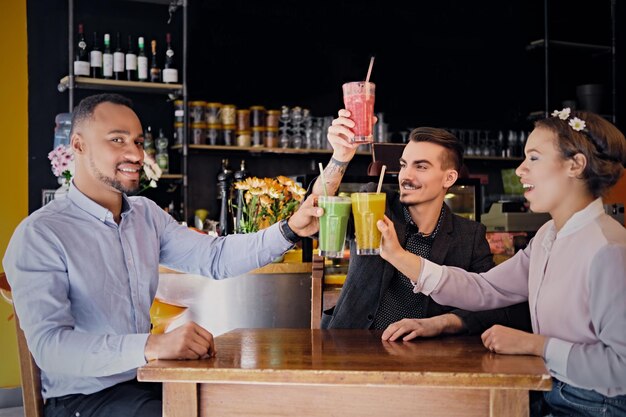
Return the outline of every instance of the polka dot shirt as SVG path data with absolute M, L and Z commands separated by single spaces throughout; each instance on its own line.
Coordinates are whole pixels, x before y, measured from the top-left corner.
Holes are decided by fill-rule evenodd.
M 391 282 L 384 295 L 371 328 L 376 329 L 385 329 L 391 324 L 405 318 L 424 318 L 424 303 L 426 296 L 420 293 L 417 294 L 413 293 L 413 286 L 408 278 L 397 269 Z M 405 249 L 412 253 L 429 260 L 432 245 L 435 237 L 440 227 L 444 211 L 442 206 L 437 225 L 431 235 L 425 236 L 420 232 L 413 221 L 407 208 L 403 205 L 403 210 L 404 218 L 407 224 L 405 239 Z

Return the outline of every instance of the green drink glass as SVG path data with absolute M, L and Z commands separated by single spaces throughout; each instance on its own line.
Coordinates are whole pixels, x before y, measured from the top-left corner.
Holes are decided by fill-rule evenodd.
M 319 255 L 332 258 L 343 258 L 344 247 L 347 227 L 351 211 L 351 200 L 349 197 L 335 196 L 320 196 L 318 199 L 318 206 L 324 208 L 324 214 L 319 220 L 320 224 L 319 237 Z

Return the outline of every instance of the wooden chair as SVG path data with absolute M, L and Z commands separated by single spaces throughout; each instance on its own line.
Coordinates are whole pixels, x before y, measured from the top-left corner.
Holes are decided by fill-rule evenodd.
M 44 417 L 43 408 L 44 403 L 41 393 L 41 385 L 40 370 L 34 360 L 28 348 L 25 336 L 20 326 L 18 317 L 14 308 L 14 313 L 20 365 L 22 392 L 24 411 L 26 417 Z M 0 273 L 0 282 L 3 289 L 10 290 L 5 273 Z
M 323 307 L 324 274 L 324 257 L 313 255 L 312 271 L 311 312 L 311 329 L 321 329 L 321 322 Z

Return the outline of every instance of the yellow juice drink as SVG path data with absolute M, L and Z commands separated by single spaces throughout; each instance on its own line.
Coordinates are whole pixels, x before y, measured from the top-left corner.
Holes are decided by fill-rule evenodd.
M 386 203 L 386 193 L 353 193 L 351 196 L 357 247 L 357 255 L 379 255 L 380 249 L 381 234 L 376 226 L 376 222 L 384 218 Z
M 173 320 L 179 317 L 188 307 L 173 304 L 165 302 L 159 298 L 155 298 L 150 309 L 150 313 L 151 321 L 153 326 L 151 332 L 153 334 L 160 334 L 164 333 Z

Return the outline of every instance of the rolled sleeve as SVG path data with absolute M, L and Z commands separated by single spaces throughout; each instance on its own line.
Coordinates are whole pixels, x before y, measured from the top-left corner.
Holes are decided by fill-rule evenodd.
M 441 280 L 443 273 L 444 267 L 441 266 L 423 258 L 421 258 L 422 264 L 421 272 L 419 276 L 415 289 L 416 292 L 420 292 L 426 295 L 430 295 L 435 289 L 438 285 Z

